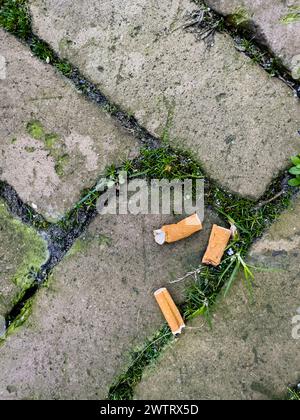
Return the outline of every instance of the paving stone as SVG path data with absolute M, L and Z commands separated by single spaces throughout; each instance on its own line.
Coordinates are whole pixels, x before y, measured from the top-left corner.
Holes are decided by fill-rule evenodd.
M 297 314 L 299 320 L 300 300 L 300 265 L 299 260 L 300 222 L 299 218 L 300 200 L 298 199 L 291 210 L 287 211 L 253 247 L 250 256 L 250 262 L 255 266 L 268 268 L 268 271 L 255 273 L 254 304 L 249 304 L 249 296 L 241 282 L 236 283 L 226 301 L 220 300 L 211 331 L 200 317 L 191 325 L 199 329 L 189 330 L 166 352 L 162 356 L 157 366 L 147 370 L 141 383 L 136 390 L 135 399 L 235 399 L 244 399 L 248 400 L 282 398 L 286 396 L 288 386 L 298 384 L 300 377 L 300 367 L 299 338 L 299 322 L 297 327 Z
M 0 79 L 0 111 L 1 115 L 0 138 L 0 177 L 14 187 L 23 200 L 33 206 L 48 219 L 57 220 L 80 198 L 80 191 L 93 185 L 100 174 L 109 164 L 121 162 L 123 158 L 137 151 L 137 141 L 103 111 L 83 98 L 72 85 L 51 67 L 44 64 L 32 56 L 28 47 L 19 42 L 13 37 L 0 30 L 0 55 L 6 59 L 6 78 Z
M 207 244 L 212 223 L 219 220 L 207 210 L 204 230 L 185 240 L 175 244 L 161 247 L 154 242 L 152 231 L 163 223 L 173 222 L 175 218 L 167 216 L 98 216 L 86 233 L 74 246 L 67 257 L 54 271 L 49 287 L 39 291 L 33 307 L 33 313 L 23 328 L 8 338 L 5 344 L 0 350 L 0 399 L 42 398 L 59 399 L 80 399 L 105 398 L 114 379 L 129 362 L 129 351 L 153 334 L 163 325 L 163 319 L 153 296 L 153 291 L 162 286 L 167 286 L 178 303 L 183 299 L 182 285 L 176 287 L 169 285 L 169 281 L 183 275 L 192 267 L 197 267 Z M 15 390 L 10 394 L 9 389 Z
M 1 335 L 1 323 L 4 317 L 12 308 L 24 290 L 32 283 L 32 279 L 30 273 L 38 270 L 42 264 L 46 261 L 48 255 L 46 242 L 32 229 L 24 225 L 19 221 L 11 217 L 8 212 L 6 205 L 0 199 L 0 337 Z
M 103 2 L 94 0 L 89 2 L 89 7 L 82 7 L 82 1 L 29 0 L 34 31 L 43 39 L 50 43 L 60 56 L 69 59 L 113 101 L 132 114 L 154 135 L 167 139 L 185 149 L 191 149 L 200 160 L 210 176 L 232 191 L 254 198 L 261 196 L 273 177 L 286 167 L 292 154 L 299 152 L 300 145 L 298 131 L 300 124 L 299 102 L 285 84 L 269 75 L 242 53 L 238 52 L 229 36 L 217 34 L 213 48 L 207 48 L 206 44 L 182 29 L 187 13 L 195 9 L 195 4 L 186 0 L 166 0 L 158 2 L 154 0 L 124 0 L 121 8 L 119 0 L 111 0 Z
M 228 17 L 231 23 L 248 27 L 253 33 L 256 39 L 271 49 L 276 56 L 280 57 L 286 66 L 293 74 L 295 78 L 300 79 L 300 48 L 299 44 L 300 32 L 300 0 L 294 0 L 279 1 L 269 0 L 234 0 L 207 0 L 206 3 L 220 13 Z

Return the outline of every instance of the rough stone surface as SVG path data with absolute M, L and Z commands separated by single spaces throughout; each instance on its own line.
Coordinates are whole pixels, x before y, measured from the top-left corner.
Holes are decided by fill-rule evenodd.
M 65 211 L 71 207 L 80 196 L 80 191 L 87 187 L 91 187 L 105 167 L 113 163 L 118 163 L 132 152 L 136 152 L 137 141 L 115 122 L 112 118 L 82 97 L 67 80 L 62 78 L 53 68 L 32 57 L 29 48 L 19 42 L 13 37 L 0 30 L 0 53 L 6 60 L 6 78 L 0 79 L 0 113 L 1 117 L 0 136 L 0 177 L 14 187 L 23 200 L 31 205 L 37 206 L 37 210 L 50 220 L 61 218 Z
M 30 274 L 33 270 L 38 270 L 42 264 L 47 260 L 47 247 L 45 241 L 30 228 L 26 227 L 19 221 L 14 219 L 10 216 L 4 203 L 0 199 L 0 336 L 1 334 L 1 317 L 5 316 L 10 310 L 17 299 L 27 286 L 31 283 Z
M 300 306 L 300 265 L 299 261 L 300 225 L 300 200 L 298 199 L 293 208 L 284 214 L 263 238 L 252 247 L 250 263 L 269 268 L 269 272 L 256 272 L 254 293 L 255 303 L 250 306 L 244 286 L 240 282 L 236 284 L 227 300 L 221 300 L 215 316 L 213 330 L 209 329 L 200 318 L 192 325 L 200 330 L 189 330 L 161 358 L 157 366 L 148 370 L 136 391 L 135 399 L 269 399 L 285 397 L 288 386 L 298 384 L 300 376 L 300 356 L 299 349 L 300 341 L 293 339 L 293 332 L 299 336 L 296 325 L 292 325 L 292 319 L 296 316 Z
M 92 224 L 84 236 L 76 243 L 68 256 L 54 271 L 49 288 L 41 290 L 37 295 L 32 314 L 24 327 L 9 338 L 0 350 L 0 399 L 44 398 L 57 399 L 82 399 L 105 398 L 113 380 L 129 362 L 128 352 L 153 334 L 163 323 L 163 319 L 152 293 L 156 288 L 167 286 L 178 303 L 183 297 L 182 288 L 169 287 L 169 281 L 185 274 L 187 270 L 198 265 L 206 247 L 212 223 L 217 221 L 216 217 L 207 212 L 203 231 L 198 233 L 184 241 L 168 246 L 161 247 L 154 242 L 152 230 L 161 226 L 162 222 L 173 222 L 175 218 L 168 216 L 99 216 Z
M 256 198 L 262 195 L 272 178 L 288 164 L 290 156 L 299 151 L 299 103 L 290 89 L 277 79 L 272 79 L 258 66 L 254 65 L 250 59 L 235 49 L 232 38 L 217 33 L 214 46 L 209 49 L 205 43 L 197 41 L 193 34 L 185 32 L 182 28 L 187 12 L 195 9 L 196 5 L 186 0 L 165 0 L 158 3 L 154 0 L 123 0 L 121 8 L 119 0 L 102 2 L 95 0 L 89 2 L 89 7 L 82 7 L 82 1 L 30 0 L 34 31 L 53 46 L 60 56 L 70 60 L 112 100 L 134 115 L 151 133 L 169 140 L 185 149 L 190 148 L 198 157 L 209 175 L 226 187 L 245 196 Z
M 271 49 L 277 56 L 281 58 L 287 67 L 293 74 L 295 78 L 300 79 L 300 47 L 299 43 L 300 35 L 300 0 L 294 0 L 278 1 L 270 0 L 207 0 L 206 3 L 223 15 L 227 16 L 233 24 L 246 25 L 252 29 L 255 38 Z

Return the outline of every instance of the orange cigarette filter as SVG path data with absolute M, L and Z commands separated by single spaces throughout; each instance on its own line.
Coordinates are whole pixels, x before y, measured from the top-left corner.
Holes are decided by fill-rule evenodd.
M 181 315 L 170 294 L 166 288 L 162 288 L 153 293 L 159 306 L 171 330 L 174 335 L 180 334 L 185 326 L 184 322 Z
M 202 230 L 202 224 L 199 216 L 195 213 L 194 215 L 190 216 L 176 224 L 167 225 L 163 226 L 160 230 L 155 230 L 154 232 L 155 240 L 158 244 L 162 245 L 166 242 L 167 243 L 172 243 L 184 239 L 201 230 Z
M 217 225 L 213 225 L 212 231 L 211 233 L 208 247 L 202 261 L 203 264 L 212 265 L 216 267 L 220 264 L 226 248 L 231 237 L 231 230 L 221 227 Z

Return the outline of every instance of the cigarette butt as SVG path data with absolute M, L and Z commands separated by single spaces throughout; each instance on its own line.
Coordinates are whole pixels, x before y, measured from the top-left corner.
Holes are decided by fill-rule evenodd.
M 196 212 L 194 215 L 190 216 L 176 224 L 166 225 L 160 229 L 154 231 L 155 240 L 159 245 L 163 245 L 165 243 L 172 243 L 184 239 L 201 230 L 202 230 L 202 224 L 199 217 Z
M 211 233 L 208 247 L 202 261 L 203 264 L 213 265 L 214 266 L 218 266 L 220 263 L 224 254 L 226 248 L 231 237 L 231 230 L 215 225 L 214 224 Z
M 181 334 L 182 330 L 185 326 L 184 322 L 181 315 L 170 294 L 166 288 L 161 288 L 154 293 L 157 302 L 171 330 L 174 335 Z

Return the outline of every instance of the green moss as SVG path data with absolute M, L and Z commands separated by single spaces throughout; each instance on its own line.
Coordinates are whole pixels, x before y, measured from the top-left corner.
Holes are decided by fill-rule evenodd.
M 163 350 L 174 341 L 174 337 L 168 327 L 166 325 L 160 330 L 141 347 L 132 352 L 132 362 L 127 371 L 119 377 L 109 390 L 108 400 L 131 400 L 133 397 L 133 392 L 136 385 L 140 382 L 145 368 L 150 365 L 154 364 Z
M 38 140 L 43 142 L 45 149 L 54 160 L 55 164 L 55 171 L 59 177 L 64 176 L 65 172 L 65 166 L 69 163 L 70 159 L 69 155 L 66 153 L 66 149 L 65 145 L 59 135 L 55 133 L 47 133 L 41 122 L 36 120 L 30 121 L 27 125 L 27 132 L 33 139 Z M 32 147 L 31 150 L 26 151 L 34 151 Z
M 89 236 L 91 235 L 87 234 L 85 236 L 80 238 L 76 240 L 72 247 L 69 251 L 67 255 L 68 257 L 72 257 L 79 254 L 84 254 L 89 248 L 93 243 L 101 248 L 102 247 L 108 247 L 110 246 L 112 242 L 112 238 L 102 234 L 100 234 L 94 237 L 95 236 Z
M 63 177 L 65 174 L 65 168 L 69 162 L 70 160 L 70 158 L 68 154 L 64 154 L 56 158 L 55 170 L 57 174 L 59 177 Z
M 83 237 L 78 239 L 77 239 L 69 251 L 67 255 L 68 257 L 72 257 L 76 255 L 85 253 L 85 252 L 89 247 L 91 243 L 91 238 L 87 237 Z
M 45 136 L 45 140 L 44 140 L 46 148 L 47 148 L 50 152 L 57 143 L 59 139 L 59 136 L 57 134 L 54 133 L 50 134 L 46 134 Z
M 45 132 L 43 126 L 41 122 L 37 120 L 33 120 L 35 121 L 30 121 L 27 125 L 27 131 L 30 136 L 34 139 L 37 140 L 41 140 L 44 138 L 45 134 Z
M 248 11 L 244 8 L 240 7 L 232 14 L 227 17 L 227 19 L 228 23 L 236 27 L 244 27 L 248 26 L 249 20 L 250 22 L 251 17 Z
M 7 246 L 11 243 L 13 247 L 21 250 L 22 254 L 16 258 L 17 264 L 14 275 L 11 280 L 19 287 L 26 290 L 32 283 L 32 279 L 30 275 L 31 272 L 37 272 L 42 264 L 44 263 L 47 257 L 47 247 L 45 242 L 35 231 L 14 218 L 9 214 L 5 204 L 0 201 L 0 209 L 1 231 L 2 246 Z
M 9 310 L 23 297 L 25 293 L 33 284 L 35 275 L 39 270 L 41 266 L 46 260 L 48 256 L 47 247 L 46 243 L 33 229 L 26 226 L 19 221 L 13 218 L 9 213 L 4 203 L 0 200 L 0 227 L 1 233 L 0 254 L 4 255 L 6 263 L 10 269 L 2 274 L 1 278 L 0 293 L 2 288 L 8 286 L 8 290 L 11 290 L 8 295 L 5 295 L 4 302 L 4 306 Z M 16 286 L 13 288 L 9 287 L 12 282 Z
M 289 8 L 289 12 L 280 19 L 281 23 L 286 24 L 290 24 L 298 22 L 300 22 L 300 7 L 298 6 L 292 6 L 290 7 Z
M 102 234 L 103 235 L 98 235 L 97 237 L 97 241 L 100 246 L 100 247 L 104 246 L 106 247 L 107 245 L 107 247 L 111 246 L 112 242 L 112 238 L 111 238 L 107 236 Z

